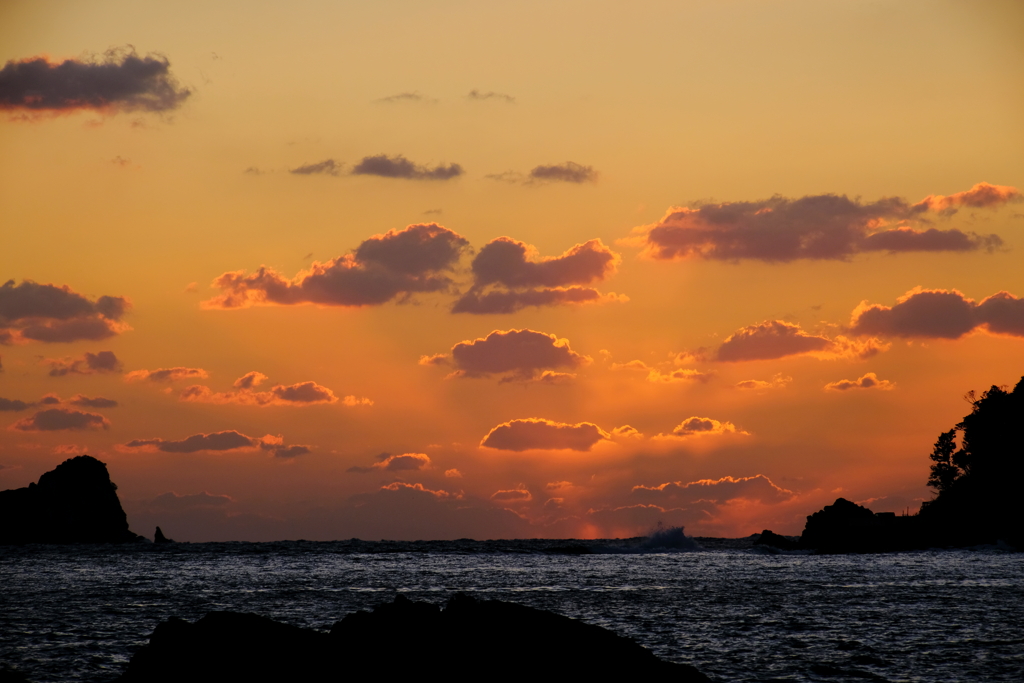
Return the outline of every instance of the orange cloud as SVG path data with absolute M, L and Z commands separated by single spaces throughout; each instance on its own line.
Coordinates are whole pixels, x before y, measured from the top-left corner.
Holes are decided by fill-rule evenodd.
M 110 421 L 102 415 L 63 408 L 52 408 L 39 411 L 32 416 L 18 421 L 12 424 L 8 429 L 22 431 L 57 431 L 72 430 L 77 431 L 99 429 L 109 429 Z
M 779 320 L 771 320 L 742 328 L 728 337 L 717 350 L 716 359 L 725 362 L 734 362 L 775 359 L 799 355 L 808 355 L 821 359 L 862 359 L 870 357 L 889 347 L 875 339 L 852 340 L 840 335 L 834 338 L 806 333 L 799 325 Z
M 799 259 L 847 259 L 858 253 L 874 251 L 906 252 L 915 251 L 969 251 L 1000 246 L 1003 240 L 994 234 L 981 236 L 956 230 L 918 229 L 904 225 L 893 228 L 884 227 L 889 221 L 919 221 L 921 212 L 934 205 L 973 201 L 975 206 L 992 206 L 1020 195 L 1014 188 L 999 188 L 982 184 L 967 192 L 945 198 L 929 198 L 913 207 L 901 198 L 891 197 L 867 204 L 843 195 L 826 194 L 793 199 L 777 196 L 765 200 L 698 204 L 691 207 L 671 207 L 659 222 L 634 229 L 633 235 L 621 243 L 642 248 L 645 256 L 660 260 L 695 258 L 718 260 L 754 259 L 770 262 L 787 262 Z
M 565 450 L 588 451 L 599 441 L 610 439 L 610 435 L 595 424 L 584 422 L 573 424 L 561 423 L 539 418 L 529 418 L 512 420 L 494 427 L 480 442 L 480 446 L 501 450 L 516 451 L 535 450 Z
M 267 451 L 280 458 L 289 458 L 310 453 L 311 449 L 307 446 L 298 445 L 286 446 L 280 436 L 267 435 L 260 438 L 249 437 L 235 430 L 226 430 L 220 432 L 195 434 L 180 440 L 167 440 L 160 438 L 133 440 L 117 447 L 120 451 L 129 452 L 135 451 L 175 453 L 220 452 L 247 450 L 260 450 Z
M 532 246 L 508 237 L 499 237 L 486 244 L 472 261 L 473 285 L 452 307 L 452 313 L 495 314 L 508 314 L 530 306 L 591 303 L 607 301 L 624 301 L 625 298 L 613 294 L 603 295 L 593 288 L 581 286 L 609 278 L 615 273 L 621 258 L 597 239 L 576 245 L 557 257 L 539 258 L 536 249 Z
M 770 381 L 756 380 L 746 380 L 738 382 L 734 386 L 739 389 L 754 390 L 784 388 L 792 382 L 792 377 L 777 373 L 772 378 Z
M 1022 192 L 1015 187 L 994 185 L 984 182 L 975 185 L 969 190 L 946 196 L 940 195 L 929 195 L 912 207 L 920 211 L 948 212 L 962 206 L 966 206 L 974 208 L 988 208 L 1015 201 L 1022 200 Z
M 242 308 L 257 305 L 286 305 L 309 304 L 352 307 L 383 304 L 396 298 L 403 300 L 416 293 L 447 291 L 454 285 L 449 276 L 469 242 L 460 235 L 435 223 L 409 225 L 403 230 L 392 230 L 382 235 L 375 235 L 364 241 L 351 253 L 324 263 L 317 262 L 291 280 L 264 266 L 248 276 L 244 271 L 226 272 L 214 280 L 213 286 L 225 292 L 201 304 L 208 309 Z
M 171 368 L 162 368 L 155 370 L 138 370 L 127 373 L 124 378 L 126 382 L 152 382 L 156 383 L 171 382 L 183 379 L 205 378 L 209 376 L 206 370 L 199 368 L 191 368 L 179 366 Z
M 368 467 L 353 466 L 348 469 L 349 472 L 364 473 L 380 470 L 392 472 L 413 471 L 429 468 L 432 460 L 426 454 L 418 453 L 407 453 L 398 455 L 383 454 L 379 461 Z
M 850 327 L 853 334 L 864 335 L 957 339 L 978 328 L 982 328 L 994 334 L 1024 337 L 1024 298 L 1019 298 L 1005 291 L 998 292 L 977 303 L 956 290 L 933 290 L 916 287 L 899 298 L 893 307 L 863 302 L 853 311 Z
M 702 501 L 721 503 L 740 498 L 765 503 L 777 503 L 791 499 L 795 494 L 791 491 L 777 486 L 765 475 L 757 474 L 752 476 L 736 478 L 727 476 L 717 479 L 705 479 L 684 483 L 679 481 L 665 483 L 655 486 L 634 486 L 631 493 L 634 497 L 651 501 L 663 501 L 686 504 Z
M 419 483 L 409 484 L 402 482 L 395 482 L 381 487 L 381 491 L 392 491 L 397 492 L 404 491 L 419 492 L 427 494 L 440 499 L 444 499 L 456 497 L 452 494 L 443 490 L 432 490 Z
M 823 389 L 833 391 L 845 391 L 851 389 L 869 389 L 890 390 L 895 387 L 895 383 L 887 380 L 880 380 L 875 373 L 868 373 L 855 380 L 842 380 L 829 383 Z
M 100 296 L 94 301 L 73 291 L 67 285 L 39 284 L 27 279 L 17 286 L 12 279 L 0 286 L 0 344 L 25 343 L 33 341 L 52 343 L 66 343 L 82 340 L 102 340 L 132 329 L 120 320 L 131 307 L 130 301 L 124 297 Z
M 532 500 L 532 494 L 527 490 L 523 488 L 518 488 L 507 490 L 498 490 L 490 496 L 491 499 L 500 503 L 524 503 Z
M 113 373 L 122 371 L 122 364 L 111 351 L 101 351 L 97 353 L 86 352 L 82 357 L 75 359 L 68 358 L 60 359 L 46 359 L 45 363 L 51 366 L 49 376 L 65 376 L 71 374 L 82 374 Z
M 461 342 L 453 346 L 449 356 L 431 356 L 421 360 L 421 364 L 441 364 L 442 360 L 451 363 L 456 369 L 448 377 L 486 377 L 499 376 L 501 382 L 538 380 L 554 381 L 573 377 L 565 373 L 552 372 L 559 368 L 573 369 L 589 364 L 592 359 L 572 351 L 568 339 L 560 339 L 553 335 L 527 329 L 495 330 L 485 337 Z
M 683 438 L 695 436 L 730 434 L 748 435 L 748 431 L 738 430 L 732 422 L 721 422 L 711 418 L 692 416 L 683 421 L 673 429 L 672 434 L 668 436 L 661 434 L 654 438 L 660 439 Z

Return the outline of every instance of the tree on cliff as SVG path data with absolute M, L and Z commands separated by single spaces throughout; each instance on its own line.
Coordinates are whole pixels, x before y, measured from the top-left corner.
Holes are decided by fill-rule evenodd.
M 1020 487 L 1024 482 L 1024 376 L 1013 390 L 993 386 L 978 397 L 971 391 L 967 396 L 973 411 L 952 429 L 940 435 L 931 455 L 932 465 L 928 485 L 937 491 L 937 498 L 922 505 L 921 516 L 948 525 L 955 535 L 976 537 L 979 542 L 1003 539 L 1019 545 L 1024 541 L 1024 509 L 1018 501 Z M 956 442 L 957 435 L 961 435 L 959 449 Z

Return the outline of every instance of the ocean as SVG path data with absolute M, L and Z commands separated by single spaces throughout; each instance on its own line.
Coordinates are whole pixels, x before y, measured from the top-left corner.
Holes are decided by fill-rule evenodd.
M 108 681 L 116 677 L 159 622 L 175 615 L 192 621 L 215 609 L 253 612 L 295 625 L 325 630 L 347 613 L 392 600 L 396 594 L 440 604 L 455 592 L 525 604 L 587 621 L 631 637 L 663 659 L 691 664 L 718 681 L 924 681 L 1024 681 L 1024 554 L 984 548 L 871 555 L 822 556 L 768 552 L 741 541 L 698 539 L 704 549 L 644 548 L 640 541 L 510 541 L 202 543 L 165 545 L 0 547 L 0 660 L 37 682 Z M 594 554 L 576 554 L 579 545 L 599 551 Z M 458 659 L 458 643 L 452 643 L 453 665 Z

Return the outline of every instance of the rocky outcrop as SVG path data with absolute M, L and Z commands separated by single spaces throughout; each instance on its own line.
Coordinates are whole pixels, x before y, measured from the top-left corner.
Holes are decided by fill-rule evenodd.
M 174 540 L 166 537 L 158 525 L 155 530 L 154 537 L 154 544 L 170 544 L 174 543 Z
M 753 541 L 754 545 L 760 545 L 787 551 L 800 549 L 800 543 L 788 537 L 774 533 L 770 530 L 763 530 L 761 534 Z
M 449 678 L 514 679 L 523 678 L 590 677 L 606 681 L 610 676 L 655 677 L 695 683 L 710 680 L 693 667 L 662 661 L 638 644 L 602 628 L 542 610 L 500 601 L 480 601 L 460 594 L 450 599 L 445 609 L 429 603 L 414 602 L 399 596 L 393 603 L 379 605 L 371 612 L 357 612 L 344 617 L 327 633 L 285 625 L 260 616 L 227 612 L 212 612 L 193 624 L 176 618 L 159 624 L 147 644 L 134 655 L 119 683 L 176 681 L 273 680 L 340 680 L 368 674 L 385 680 L 405 676 L 423 678 L 432 673 Z
M 135 541 L 141 538 L 129 530 L 126 517 L 116 493 L 116 485 L 111 481 L 105 464 L 90 456 L 84 455 L 69 459 L 41 476 L 38 482 L 21 489 L 0 491 L 0 544 L 51 543 L 57 544 L 78 543 L 119 543 Z
M 863 553 L 886 552 L 924 548 L 934 543 L 933 534 L 925 528 L 918 516 L 897 516 L 893 513 L 876 513 L 867 508 L 840 497 L 834 503 L 807 517 L 807 522 L 800 539 L 800 547 L 826 553 Z

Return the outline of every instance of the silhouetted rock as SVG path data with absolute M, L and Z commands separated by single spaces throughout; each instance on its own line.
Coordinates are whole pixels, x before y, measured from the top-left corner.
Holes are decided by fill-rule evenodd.
M 634 677 L 657 676 L 685 682 L 702 682 L 710 680 L 693 667 L 661 661 L 640 645 L 602 628 L 542 610 L 500 601 L 480 601 L 460 594 L 450 599 L 445 609 L 399 596 L 393 603 L 379 605 L 371 612 L 356 612 L 335 623 L 329 634 L 281 624 L 255 615 L 213 611 L 193 624 L 175 618 L 159 625 L 145 646 L 133 656 L 120 683 L 177 681 L 272 680 L 339 680 L 368 675 L 389 680 L 402 676 L 426 677 L 430 672 L 452 678 L 517 678 L 594 677 L 599 680 L 614 675 Z
M 65 461 L 53 470 L 42 475 L 38 482 L 21 489 L 0 491 L 0 544 L 47 543 L 117 543 L 140 540 L 138 536 L 129 530 L 127 520 L 116 493 L 116 486 L 110 479 L 105 464 L 91 456 L 83 455 Z
M 876 513 L 867 508 L 840 497 L 834 503 L 807 517 L 807 522 L 799 543 L 800 547 L 827 553 L 865 553 L 886 552 L 924 548 L 934 543 L 931 534 L 927 533 L 918 516 L 900 516 L 887 512 Z
M 759 537 L 754 540 L 754 545 L 761 545 L 775 548 L 783 550 L 794 550 L 800 548 L 800 543 L 787 537 L 775 533 L 770 530 L 763 530 Z
M 173 539 L 170 539 L 165 536 L 159 526 L 157 526 L 154 535 L 154 544 L 167 544 L 174 543 Z

